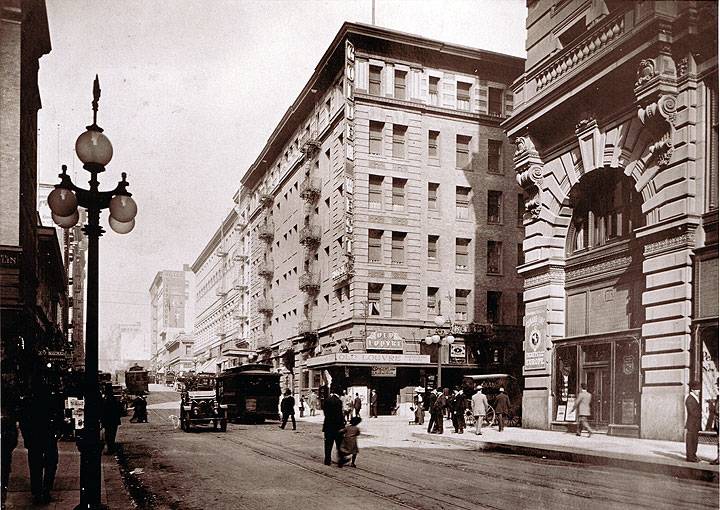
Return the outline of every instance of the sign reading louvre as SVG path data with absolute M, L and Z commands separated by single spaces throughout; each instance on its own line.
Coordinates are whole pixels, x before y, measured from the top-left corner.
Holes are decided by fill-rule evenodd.
M 382 350 L 403 351 L 403 339 L 395 332 L 373 332 L 366 338 L 366 350 Z

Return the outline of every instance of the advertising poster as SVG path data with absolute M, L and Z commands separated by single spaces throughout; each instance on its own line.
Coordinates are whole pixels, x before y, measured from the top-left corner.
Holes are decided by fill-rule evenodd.
M 576 421 L 576 410 L 574 410 L 575 396 L 568 396 L 568 399 L 565 416 L 565 421 Z

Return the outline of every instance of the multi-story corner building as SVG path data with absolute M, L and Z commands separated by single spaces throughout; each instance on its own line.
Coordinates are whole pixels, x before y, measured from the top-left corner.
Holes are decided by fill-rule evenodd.
M 40 254 L 54 255 L 54 251 L 46 246 L 50 235 L 39 227 L 37 213 L 37 112 L 42 107 L 37 78 L 40 58 L 51 51 L 45 3 L 41 0 L 30 1 L 4 0 L 0 2 L 0 101 L 0 228 L 0 353 L 2 357 L 2 403 L 3 415 L 17 403 L 16 399 L 30 375 L 37 372 L 42 363 L 41 353 L 51 341 L 55 341 L 56 326 L 64 333 L 64 327 L 59 324 L 50 327 L 57 319 L 43 301 L 52 291 L 38 288 L 42 284 L 51 282 L 64 273 L 61 259 L 56 269 L 57 275 L 49 275 Z
M 248 339 L 261 361 L 271 359 L 298 393 L 331 382 L 354 391 L 378 390 L 381 413 L 394 407 L 398 393 L 403 399 L 418 385 L 435 385 L 438 354 L 444 359 L 443 386 L 455 386 L 466 372 L 503 372 L 521 364 L 522 281 L 514 270 L 522 253 L 522 202 L 512 169 L 512 149 L 499 123 L 512 112 L 513 99 L 509 86 L 523 70 L 523 59 L 445 43 L 371 26 L 344 23 L 305 87 L 280 122 L 253 165 L 244 174 L 237 204 L 245 216 L 239 220 L 236 244 L 243 258 L 242 271 L 248 289 L 241 314 L 249 313 Z M 440 332 L 456 336 L 452 351 L 422 342 L 437 330 L 434 320 L 440 313 L 445 320 Z
M 149 289 L 151 310 L 150 329 L 150 344 L 151 360 L 150 367 L 157 380 L 172 382 L 177 374 L 169 371 L 169 346 L 174 345 L 177 337 L 182 334 L 191 334 L 193 329 L 195 286 L 195 281 L 193 273 L 187 265 L 181 271 L 163 270 L 157 273 Z
M 234 198 L 235 205 L 224 219 L 221 225 L 199 255 L 191 267 L 196 279 L 196 301 L 193 336 L 194 340 L 193 353 L 196 373 L 216 373 L 223 369 L 235 366 L 254 358 L 255 354 L 249 343 L 249 315 L 248 298 L 250 275 L 246 274 L 249 249 L 249 237 L 242 234 L 246 227 L 247 209 L 244 193 L 238 192 Z
M 47 203 L 47 198 L 50 192 L 54 189 L 53 185 L 41 183 L 38 186 L 38 211 L 42 225 L 54 227 L 62 245 L 63 251 L 64 271 L 68 275 L 67 282 L 69 298 L 67 316 L 63 319 L 68 326 L 70 357 L 71 355 L 70 366 L 81 370 L 84 366 L 84 321 L 85 299 L 85 281 L 87 242 L 81 228 L 86 222 L 86 209 L 78 208 L 79 218 L 78 224 L 73 227 L 65 229 L 55 225 L 51 217 L 52 213 Z
M 504 125 L 510 137 L 516 137 L 515 170 L 528 199 L 524 246 L 525 317 L 523 426 L 538 428 L 565 428 L 572 418 L 567 412 L 582 382 L 593 395 L 592 421 L 610 433 L 675 440 L 682 439 L 685 420 L 684 402 L 690 381 L 702 381 L 703 428 L 714 406 L 718 371 L 718 203 L 717 2 L 533 0 L 528 1 L 526 72 L 514 84 L 515 111 Z

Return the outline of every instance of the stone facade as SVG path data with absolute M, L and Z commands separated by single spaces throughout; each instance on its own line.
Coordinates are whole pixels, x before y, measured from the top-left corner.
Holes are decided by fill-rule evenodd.
M 503 126 L 516 141 L 515 168 L 527 201 L 524 248 L 526 261 L 519 269 L 525 280 L 526 327 L 523 426 L 544 429 L 568 426 L 562 406 L 569 406 L 582 381 L 595 393 L 593 419 L 610 433 L 676 440 L 683 438 L 685 396 L 690 380 L 702 380 L 706 419 L 712 411 L 717 388 L 717 299 L 697 277 L 700 270 L 712 278 L 717 269 L 717 55 L 717 4 L 713 2 L 636 2 L 535 0 L 528 2 L 528 58 L 524 75 L 514 84 L 516 111 Z

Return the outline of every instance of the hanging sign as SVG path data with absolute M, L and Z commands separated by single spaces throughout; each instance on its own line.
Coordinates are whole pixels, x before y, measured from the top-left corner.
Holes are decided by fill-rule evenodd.
M 395 366 L 371 366 L 371 377 L 396 377 L 396 373 L 397 371 Z

